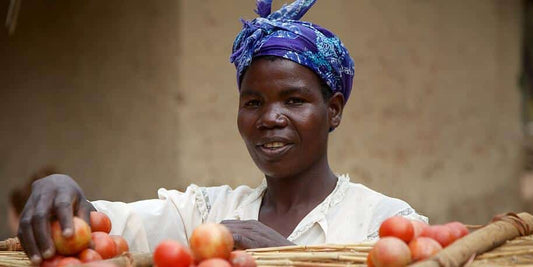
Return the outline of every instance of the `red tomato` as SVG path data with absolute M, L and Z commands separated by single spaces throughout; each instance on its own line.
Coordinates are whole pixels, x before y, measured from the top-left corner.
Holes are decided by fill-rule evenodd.
M 154 252 L 153 257 L 154 263 L 159 267 L 187 267 L 193 263 L 193 259 L 190 252 L 187 248 L 176 241 L 171 240 L 167 240 L 158 244 Z
M 232 265 L 227 261 L 223 259 L 219 258 L 210 258 L 212 259 L 208 259 L 201 261 L 198 267 L 232 267 Z
M 230 256 L 229 261 L 232 265 L 234 267 L 256 267 L 257 265 L 254 258 L 243 250 L 235 250 L 230 253 Z
M 111 239 L 112 238 L 116 245 L 117 251 L 116 250 L 117 255 L 121 255 L 123 252 L 127 252 L 129 251 L 129 247 L 128 244 L 125 239 L 120 236 L 114 235 L 110 235 Z
M 64 257 L 64 256 L 57 254 L 55 256 L 49 259 L 45 260 L 42 263 L 41 261 L 40 267 L 55 267 L 58 265 L 59 261 L 63 259 Z
M 113 240 L 107 233 L 103 232 L 93 232 L 91 235 L 94 245 L 94 250 L 99 253 L 102 257 L 104 259 L 108 259 L 113 257 L 117 254 L 116 251 L 117 250 L 115 242 Z
M 424 229 L 421 235 L 422 236 L 431 238 L 435 240 L 444 248 L 455 241 L 454 237 L 451 232 L 451 230 L 447 227 L 443 225 L 432 225 Z
M 94 232 L 100 231 L 101 232 L 110 233 L 112 227 L 111 222 L 111 221 L 107 215 L 101 212 L 94 211 L 90 211 L 90 219 L 91 231 Z
M 404 217 L 398 216 L 394 216 L 385 220 L 381 225 L 379 229 L 379 236 L 382 237 L 392 236 L 400 239 L 407 243 L 411 241 L 414 235 L 414 230 L 413 225 L 410 220 Z
M 84 250 L 78 254 L 78 258 L 83 262 L 89 262 L 101 260 L 103 259 L 101 255 L 96 251 L 92 249 L 86 249 Z
M 83 263 L 78 259 L 74 257 L 65 257 L 58 262 L 57 267 L 66 266 L 75 265 L 79 265 Z
M 423 260 L 428 258 L 433 255 L 442 250 L 442 246 L 438 242 L 431 238 L 427 237 L 419 237 L 409 242 L 409 248 L 411 252 L 412 258 L 414 261 Z
M 396 267 L 405 266 L 410 263 L 411 259 L 411 253 L 407 244 L 402 240 L 398 238 L 394 237 L 386 237 L 379 239 L 369 253 L 374 267 Z
M 456 221 L 445 224 L 444 226 L 448 227 L 450 230 L 455 239 L 456 240 L 470 233 L 468 229 L 465 225 L 460 222 Z

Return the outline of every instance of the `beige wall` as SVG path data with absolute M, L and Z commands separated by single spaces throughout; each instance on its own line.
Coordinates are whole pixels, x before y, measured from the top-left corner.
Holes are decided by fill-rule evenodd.
M 254 0 L 218 1 L 59 1 L 24 1 L 15 34 L 9 37 L 4 29 L 0 36 L 0 161 L 1 197 L 6 199 L 9 189 L 23 184 L 26 177 L 44 164 L 53 164 L 79 181 L 90 199 L 130 200 L 155 197 L 158 186 L 183 188 L 188 184 L 257 184 L 262 177 L 249 158 L 236 128 L 237 92 L 233 67 L 228 60 L 232 42 L 240 27 L 239 18 L 253 19 Z M 388 1 L 320 0 L 305 18 L 330 29 L 340 35 L 356 61 L 355 89 L 345 111 L 341 127 L 331 134 L 330 154 L 331 166 L 339 173 L 350 173 L 354 182 L 361 182 L 383 193 L 404 199 L 435 222 L 461 220 L 470 223 L 484 223 L 495 213 L 523 209 L 518 193 L 518 178 L 521 172 L 520 94 L 517 85 L 520 61 L 521 1 L 418 1 L 414 0 Z M 5 224 L 5 204 L 3 200 L 0 205 L 0 236 L 8 236 Z M 1 1 L 0 14 L 6 14 L 8 0 Z

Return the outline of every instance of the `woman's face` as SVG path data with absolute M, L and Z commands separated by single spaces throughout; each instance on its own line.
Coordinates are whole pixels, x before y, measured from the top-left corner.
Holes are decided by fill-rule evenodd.
M 268 177 L 280 178 L 298 174 L 311 168 L 323 160 L 327 160 L 327 140 L 330 127 L 336 127 L 331 122 L 331 110 L 321 93 L 321 84 L 317 75 L 309 69 L 289 60 L 281 59 L 269 59 L 259 58 L 254 60 L 244 75 L 241 84 L 238 118 L 238 127 L 241 135 L 253 160 L 260 170 Z

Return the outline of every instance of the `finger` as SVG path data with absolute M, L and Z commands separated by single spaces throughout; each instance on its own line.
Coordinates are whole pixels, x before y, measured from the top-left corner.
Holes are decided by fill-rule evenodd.
M 35 240 L 43 258 L 47 259 L 51 257 L 55 254 L 55 250 L 53 242 L 50 233 L 51 233 L 50 220 L 51 214 L 50 214 L 52 206 L 53 198 L 44 194 L 38 201 L 33 213 L 31 221 Z
M 58 192 L 58 193 L 54 201 L 54 209 L 56 213 L 56 216 L 59 221 L 62 231 L 63 237 L 68 237 L 72 236 L 74 232 L 73 227 L 73 208 L 72 208 L 74 200 L 72 194 L 67 193 L 63 192 Z
M 90 225 L 90 212 L 95 209 L 94 208 L 87 200 L 82 200 L 79 205 L 76 215 L 82 219 Z
M 31 216 L 32 210 L 26 207 L 20 219 L 19 224 L 18 237 L 24 250 L 26 254 L 33 264 L 39 265 L 42 260 L 39 250 L 34 238 L 33 233 L 31 220 Z
M 241 243 L 242 237 L 240 234 L 232 233 L 232 237 L 234 242 L 234 250 L 238 249 L 242 249 Z
M 251 226 L 250 221 L 232 220 L 224 220 L 220 222 L 222 224 L 229 228 L 243 228 L 241 229 L 248 228 L 246 229 L 251 228 Z
M 90 215 L 91 211 L 97 211 L 91 203 L 85 199 L 81 201 L 80 206 L 77 211 L 76 213 L 78 217 L 79 217 L 88 223 L 89 226 L 91 226 L 90 221 Z M 89 246 L 90 248 L 94 249 L 94 247 L 95 245 L 93 240 L 91 239 Z
M 246 249 L 253 248 L 257 247 L 254 241 L 246 236 L 239 234 L 233 234 L 234 243 L 234 247 L 237 249 Z

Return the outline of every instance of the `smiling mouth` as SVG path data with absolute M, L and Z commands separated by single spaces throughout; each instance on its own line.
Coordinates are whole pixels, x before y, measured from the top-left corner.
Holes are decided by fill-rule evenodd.
M 270 142 L 262 144 L 263 145 L 258 145 L 259 150 L 262 154 L 268 158 L 273 159 L 274 159 L 278 158 L 282 156 L 290 150 L 292 146 L 292 144 L 283 142 L 275 141 L 274 142 Z
M 272 143 L 267 143 L 262 145 L 262 147 L 266 148 L 267 149 L 275 149 L 280 148 L 286 146 L 286 143 L 280 142 L 270 142 Z

